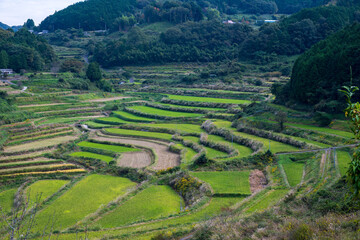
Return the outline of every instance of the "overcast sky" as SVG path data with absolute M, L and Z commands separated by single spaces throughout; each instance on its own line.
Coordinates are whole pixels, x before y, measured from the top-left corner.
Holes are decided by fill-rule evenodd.
M 11 26 L 16 25 L 22 25 L 29 18 L 35 20 L 35 25 L 39 25 L 46 17 L 52 14 L 57 10 L 61 10 L 74 3 L 82 1 L 83 0 L 0 0 L 0 22 L 4 23 Z

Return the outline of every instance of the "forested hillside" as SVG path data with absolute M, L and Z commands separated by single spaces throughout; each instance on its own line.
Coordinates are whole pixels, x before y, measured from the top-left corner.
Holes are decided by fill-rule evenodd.
M 26 29 L 22 29 L 15 33 L 11 31 L 4 30 L 0 29 L 0 68 L 9 68 L 13 69 L 18 72 L 22 69 L 26 70 L 30 70 L 37 71 L 44 69 L 45 66 L 49 64 L 55 60 L 55 55 L 53 50 L 51 46 L 43 39 L 29 32 Z
M 251 59 L 260 62 L 273 60 L 267 57 L 269 54 L 286 55 L 300 54 L 317 42 L 353 22 L 360 19 L 357 8 L 350 8 L 330 6 L 331 7 L 321 7 L 303 10 L 274 24 L 265 24 L 258 30 L 242 24 L 227 25 L 215 20 L 210 21 L 192 22 L 177 25 L 167 30 L 156 39 L 147 38 L 139 28 L 133 28 L 125 39 L 113 40 L 97 45 L 94 52 L 94 59 L 106 67 L 124 64 L 132 64 L 156 62 L 189 62 L 198 61 L 202 62 L 217 61 L 228 59 L 241 59 L 246 60 Z M 88 49 L 94 49 L 93 45 Z
M 350 85 L 350 79 L 353 78 L 353 85 L 359 86 L 360 82 L 360 24 L 354 24 L 350 26 L 313 46 L 312 48 L 297 59 L 294 66 L 290 82 L 281 88 L 277 89 L 276 94 L 279 102 L 289 101 L 314 106 L 316 109 L 329 112 L 340 112 L 345 102 L 344 96 L 338 90 L 345 85 Z M 350 68 L 352 68 L 352 77 Z M 357 95 L 357 100 L 360 98 Z

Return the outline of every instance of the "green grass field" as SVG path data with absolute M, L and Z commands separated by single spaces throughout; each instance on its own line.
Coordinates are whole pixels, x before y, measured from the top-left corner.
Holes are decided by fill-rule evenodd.
M 276 190 L 275 190 L 267 192 L 264 196 L 262 196 L 258 199 L 257 199 L 250 204 L 249 208 L 246 209 L 245 212 L 248 213 L 258 212 L 266 210 L 267 208 L 275 204 L 288 193 L 288 190 L 280 189 Z
M 228 156 L 228 154 L 224 152 L 208 147 L 203 146 L 206 151 L 206 155 L 207 157 L 212 159 L 217 158 L 224 158 Z M 184 140 L 191 141 L 200 144 L 200 139 L 198 137 L 188 136 L 183 136 Z
M 107 214 L 100 219 L 96 224 L 98 224 L 104 228 L 110 228 L 117 227 L 139 221 L 154 219 L 161 217 L 165 217 L 171 214 L 177 214 L 180 210 L 180 202 L 182 202 L 182 206 L 184 206 L 183 201 L 177 193 L 168 186 L 159 186 L 153 185 L 138 194 L 123 204 L 118 207 L 113 211 Z
M 218 108 L 204 107 L 200 107 L 188 106 L 182 105 L 168 104 L 156 102 L 156 104 L 162 105 L 170 107 L 180 108 L 187 109 L 198 109 L 217 112 L 223 112 L 227 110 L 223 108 Z
M 34 205 L 38 199 L 40 203 L 58 191 L 62 186 L 63 186 L 70 182 L 67 180 L 41 180 L 34 183 L 27 188 L 26 193 L 25 193 L 27 197 L 31 197 L 29 199 L 29 205 L 30 207 Z
M 294 123 L 286 123 L 285 125 L 291 126 L 294 127 L 306 129 L 320 132 L 324 132 L 324 133 L 336 135 L 341 136 L 347 138 L 353 138 L 353 134 L 351 132 L 347 132 L 334 129 L 322 127 L 318 127 L 309 125 Z
M 187 96 L 175 95 L 166 95 L 170 98 L 169 99 L 186 101 L 199 102 L 206 102 L 217 103 L 236 104 L 249 104 L 252 102 L 247 100 L 229 99 L 216 98 L 200 97 Z
M 146 106 L 131 106 L 133 107 L 128 107 L 130 108 L 144 113 L 149 114 L 166 117 L 185 117 L 192 118 L 201 117 L 202 115 L 203 114 L 189 113 L 183 112 L 179 112 L 164 110 L 150 107 Z
M 183 147 L 187 150 L 186 151 L 184 158 L 182 162 L 183 163 L 186 165 L 191 163 L 193 158 L 194 158 L 197 153 L 198 152 L 196 152 L 192 149 L 187 147 Z
M 293 146 L 289 145 L 279 142 L 256 136 L 245 133 L 239 132 L 234 132 L 234 135 L 238 135 L 242 137 L 258 141 L 263 143 L 264 147 L 264 150 L 268 150 L 269 148 L 269 142 L 270 144 L 270 149 L 272 153 L 285 152 L 295 151 L 299 150 L 299 149 Z
M 87 158 L 98 159 L 108 163 L 113 160 L 113 158 L 109 156 L 98 154 L 93 153 L 89 152 L 73 152 L 75 153 L 71 153 L 70 156 L 81 157 Z
M 93 174 L 83 179 L 73 187 L 37 214 L 37 224 L 42 228 L 38 227 L 38 230 L 42 231 L 44 226 L 46 225 L 49 219 L 55 212 L 55 217 L 54 230 L 67 228 L 73 225 L 88 215 L 96 211 L 100 207 L 108 203 L 118 197 L 126 193 L 128 189 L 135 186 L 136 184 L 125 178 L 102 175 L 97 175 Z
M 132 136 L 150 138 L 156 138 L 166 140 L 170 140 L 172 139 L 172 135 L 171 134 L 143 131 L 130 130 L 126 129 L 109 128 L 104 130 L 104 131 L 112 134 L 127 136 Z
M 249 177 L 250 171 L 226 171 L 222 172 L 192 172 L 191 174 L 205 182 L 209 183 L 213 189 L 214 193 L 221 194 L 251 194 L 250 188 Z
M 102 118 L 97 118 L 94 120 L 101 123 L 110 124 L 116 125 L 125 124 L 129 123 L 129 122 L 119 118 L 115 117 L 100 117 Z
M 114 126 L 110 124 L 100 123 L 99 123 L 92 121 L 87 121 L 82 123 L 83 124 L 84 124 L 88 126 L 90 128 L 104 128 Z M 101 117 L 100 119 L 102 119 Z M 106 119 L 105 117 L 104 119 Z
M 344 176 L 346 173 L 349 167 L 349 163 L 350 163 L 352 158 L 351 157 L 349 153 L 345 151 L 336 151 L 338 164 L 339 165 L 339 169 L 342 176 Z
M 279 165 L 280 163 L 283 167 L 288 181 L 291 187 L 293 187 L 297 185 L 301 182 L 303 174 L 303 170 L 305 165 L 304 163 L 295 162 L 290 159 L 288 155 L 280 155 L 279 157 L 278 155 L 279 161 Z
M 111 151 L 119 153 L 126 152 L 132 152 L 139 151 L 138 149 L 121 146 L 115 145 L 110 145 L 98 143 L 88 142 L 89 141 L 84 141 L 77 144 L 77 145 L 81 147 L 86 147 L 99 149 Z
M 157 128 L 161 128 L 174 130 L 179 132 L 192 133 L 200 133 L 204 132 L 200 125 L 188 124 L 181 124 L 171 123 L 167 124 L 137 124 L 140 126 L 145 126 Z
M 208 135 L 208 139 L 211 141 L 218 142 L 226 145 L 226 144 L 231 146 L 237 150 L 239 151 L 239 155 L 234 157 L 226 158 L 226 160 L 230 160 L 237 157 L 246 157 L 252 154 L 253 151 L 249 148 L 242 145 L 236 143 L 232 143 L 226 140 L 222 137 L 214 135 Z
M 155 121 L 155 119 L 149 118 L 138 116 L 128 112 L 122 111 L 113 111 L 114 115 L 120 118 L 128 121 L 145 122 L 151 122 Z
M 12 189 L 6 190 L 2 192 L 0 192 L 0 205 L 3 210 L 4 213 L 6 214 L 10 212 L 13 206 L 14 197 L 17 190 L 16 188 Z

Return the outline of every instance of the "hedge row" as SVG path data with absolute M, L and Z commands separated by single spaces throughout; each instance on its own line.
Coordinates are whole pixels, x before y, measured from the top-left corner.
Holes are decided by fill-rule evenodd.
M 232 141 L 241 145 L 243 145 L 250 148 L 254 151 L 256 152 L 262 149 L 263 148 L 263 144 L 259 141 L 253 140 L 236 135 L 235 135 L 229 130 L 225 128 L 219 128 L 212 123 L 211 120 L 208 120 L 203 123 L 202 127 L 207 133 L 220 136 L 224 138 L 229 141 Z
M 287 136 L 276 134 L 272 132 L 260 129 L 254 128 L 252 128 L 243 123 L 237 122 L 234 126 L 239 132 L 243 132 L 246 133 L 260 137 L 269 139 L 286 144 L 299 148 L 312 148 L 313 146 L 304 142 L 299 141 Z
M 162 98 L 161 101 L 163 103 L 178 105 L 187 106 L 201 107 L 218 108 L 226 108 L 237 107 L 240 105 L 234 104 L 222 103 L 204 102 L 187 101 L 181 100 L 177 100 L 166 98 Z

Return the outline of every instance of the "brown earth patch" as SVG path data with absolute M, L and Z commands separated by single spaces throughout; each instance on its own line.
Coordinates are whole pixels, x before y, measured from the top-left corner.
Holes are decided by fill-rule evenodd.
M 252 171 L 251 172 L 249 178 L 250 186 L 252 194 L 253 193 L 255 193 L 261 190 L 266 187 L 267 182 L 266 178 L 263 172 L 257 169 L 256 169 Z
M 149 153 L 146 151 L 142 151 L 138 152 L 131 152 L 123 153 L 120 157 L 117 165 L 123 167 L 139 168 L 143 168 L 148 166 L 151 165 L 151 158 L 150 153 Z

